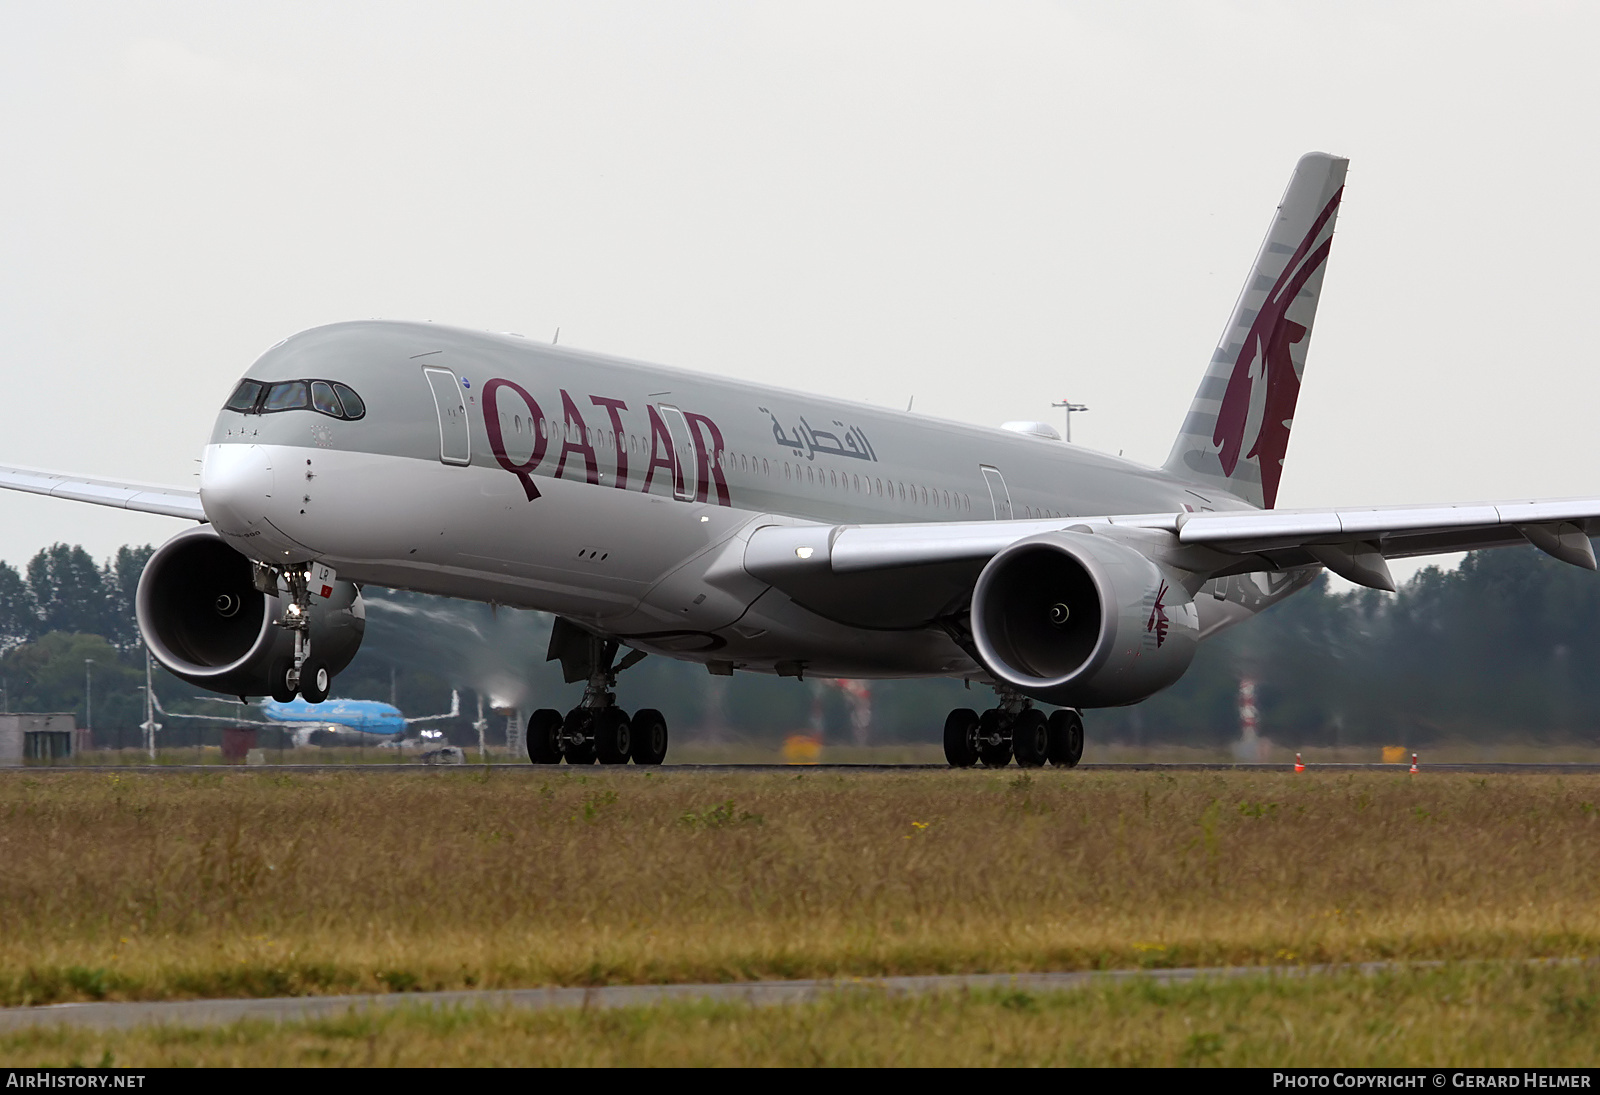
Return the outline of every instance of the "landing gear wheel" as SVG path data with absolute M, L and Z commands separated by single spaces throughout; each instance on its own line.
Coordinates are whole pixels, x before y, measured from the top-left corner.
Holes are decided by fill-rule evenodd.
M 944 751 L 948 763 L 954 768 L 968 768 L 976 764 L 979 758 L 977 735 L 980 720 L 976 712 L 970 709 L 955 709 L 948 714 L 944 727 Z
M 668 747 L 668 731 L 666 722 L 660 711 L 653 709 L 644 709 L 636 712 L 631 721 L 632 740 L 630 750 L 634 763 L 641 765 L 660 765 L 663 761 Z
M 283 656 L 272 663 L 268 673 L 268 688 L 273 699 L 280 703 L 290 703 L 296 698 L 296 690 L 288 684 L 288 675 L 293 666 L 293 659 Z
M 538 709 L 531 715 L 527 726 L 526 741 L 529 761 L 534 764 L 558 764 L 562 758 L 560 735 L 564 720 L 560 712 L 552 709 Z
M 328 698 L 331 688 L 332 675 L 325 660 L 313 657 L 306 660 L 302 666 L 300 676 L 300 691 L 302 696 L 309 704 L 320 704 Z
M 1081 759 L 1084 743 L 1084 730 L 1081 717 L 1076 710 L 1064 709 L 1052 713 L 1048 718 L 1049 747 L 1049 759 L 1054 766 L 1071 768 L 1076 766 Z
M 1050 738 L 1047 719 L 1043 712 L 1030 708 L 1017 715 L 1012 727 L 1012 751 L 1019 766 L 1025 768 L 1043 767 L 1049 757 Z
M 620 708 L 607 707 L 594 712 L 591 723 L 593 729 L 596 755 L 601 764 L 624 764 L 628 762 L 631 743 L 631 730 L 628 716 Z
M 996 768 L 1006 766 L 1010 761 L 1012 754 L 1012 744 L 1008 736 L 1000 731 L 1001 713 L 1000 709 L 989 709 L 980 716 L 978 731 L 979 756 L 985 767 Z
M 596 747 L 594 735 L 594 715 L 589 709 L 578 707 L 569 712 L 563 724 L 562 734 L 565 745 L 565 756 L 568 763 L 574 765 L 594 764 L 596 757 Z

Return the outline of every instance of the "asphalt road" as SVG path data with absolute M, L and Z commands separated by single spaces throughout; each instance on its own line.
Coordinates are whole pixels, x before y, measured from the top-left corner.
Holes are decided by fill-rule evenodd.
M 1367 974 L 1442 966 L 1443 962 L 1374 962 L 1344 965 L 1151 969 L 1049 973 L 989 974 L 750 982 L 726 984 L 630 985 L 616 986 L 158 1002 L 76 1003 L 40 1007 L 0 1009 L 0 1031 L 56 1024 L 94 1028 L 128 1028 L 146 1025 L 190 1027 L 225 1025 L 242 1021 L 289 1022 L 338 1017 L 354 1012 L 408 1008 L 522 1008 L 536 1010 L 571 1008 L 607 1009 L 651 1006 L 670 1001 L 703 1001 L 765 1006 L 799 1004 L 847 992 L 879 992 L 894 996 L 981 990 L 1057 992 L 1137 979 L 1163 984 L 1258 977 L 1295 978 L 1341 973 Z

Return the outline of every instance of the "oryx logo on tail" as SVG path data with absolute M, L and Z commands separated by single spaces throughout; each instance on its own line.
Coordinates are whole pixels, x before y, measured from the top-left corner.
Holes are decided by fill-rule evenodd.
M 1306 336 L 1308 328 L 1288 318 L 1287 312 L 1309 279 L 1326 261 L 1331 245 L 1331 233 L 1318 245 L 1312 247 L 1337 210 L 1343 190 L 1341 186 L 1322 210 L 1276 280 L 1254 320 L 1234 362 L 1212 437 L 1225 474 L 1232 476 L 1241 458 L 1258 458 L 1265 506 L 1271 508 L 1275 502 L 1301 382 L 1291 356 L 1291 348 Z M 1253 425 L 1256 431 L 1249 448 L 1245 451 L 1247 428 Z M 1251 414 L 1259 400 L 1260 414 Z

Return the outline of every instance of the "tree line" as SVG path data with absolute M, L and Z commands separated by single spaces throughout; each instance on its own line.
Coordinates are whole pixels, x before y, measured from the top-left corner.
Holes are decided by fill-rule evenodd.
M 1255 680 L 1261 733 L 1284 745 L 1423 743 L 1438 740 L 1596 740 L 1600 728 L 1600 578 L 1523 547 L 1473 553 L 1455 571 L 1423 570 L 1396 594 L 1335 591 L 1326 578 L 1250 621 L 1203 644 L 1189 673 L 1172 688 L 1137 705 L 1088 713 L 1088 730 L 1098 741 L 1223 743 L 1239 737 L 1239 681 Z M 134 620 L 133 597 L 151 547 L 125 547 L 98 566 L 81 547 L 56 544 L 39 552 L 21 571 L 0 561 L 0 700 L 9 710 L 76 711 L 82 725 L 89 697 L 100 742 L 136 744 L 143 713 L 144 654 Z M 462 717 L 446 727 L 451 739 L 470 744 L 479 696 L 487 708 L 567 708 L 577 703 L 582 687 L 563 684 L 557 665 L 545 661 L 550 616 L 368 586 L 367 633 L 360 652 L 336 683 L 337 695 L 393 701 L 410 716 L 447 711 L 452 688 L 462 691 Z M 774 739 L 821 723 L 826 738 L 845 743 L 854 737 L 845 696 L 816 682 L 745 673 L 717 679 L 697 665 L 653 657 L 623 675 L 618 689 L 623 705 L 660 707 L 680 737 L 702 731 L 734 738 Z M 992 706 L 989 688 L 936 679 L 873 682 L 870 741 L 938 741 L 949 708 Z M 156 691 L 170 710 L 222 712 L 197 698 L 203 691 L 157 669 Z M 215 726 L 169 719 L 162 740 L 174 745 L 215 738 Z M 493 740 L 503 736 L 504 718 L 490 714 Z M 86 692 L 86 659 L 92 659 L 92 695 Z

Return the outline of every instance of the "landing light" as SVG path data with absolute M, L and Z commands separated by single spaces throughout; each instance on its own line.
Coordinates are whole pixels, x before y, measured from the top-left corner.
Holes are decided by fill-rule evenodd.
M 811 547 L 797 547 L 795 550 L 797 557 L 803 560 L 812 558 L 815 550 Z

